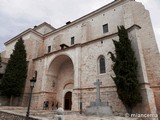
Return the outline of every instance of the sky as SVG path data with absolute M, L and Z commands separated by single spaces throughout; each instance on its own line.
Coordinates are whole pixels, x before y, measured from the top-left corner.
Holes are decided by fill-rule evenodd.
M 58 28 L 64 25 L 68 21 L 72 21 L 77 19 L 101 7 L 113 1 L 114 0 L 1 0 L 0 3 L 0 51 L 3 51 L 5 47 L 4 43 L 25 30 L 29 28 L 33 28 L 36 25 L 38 25 L 44 22 L 46 22 L 52 25 L 53 27 Z M 154 31 L 155 32 L 156 40 L 158 44 L 158 45 L 160 49 L 160 13 L 159 15 L 160 7 L 160 0 L 137 0 L 135 1 L 142 2 L 146 9 L 150 11 L 150 14 Z

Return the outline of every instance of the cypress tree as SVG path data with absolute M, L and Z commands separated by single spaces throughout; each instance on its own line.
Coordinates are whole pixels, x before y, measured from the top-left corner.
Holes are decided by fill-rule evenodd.
M 131 46 L 131 41 L 129 40 L 127 31 L 124 26 L 120 26 L 119 28 L 118 26 L 118 31 L 119 41 L 117 41 L 113 40 L 113 41 L 115 48 L 115 55 L 111 52 L 108 53 L 110 54 L 113 62 L 113 68 L 112 68 L 115 74 L 115 77 L 111 76 L 115 83 L 116 84 L 118 96 L 124 105 L 128 113 L 132 114 L 132 110 L 138 103 L 142 102 L 142 97 L 140 93 L 140 86 L 139 82 L 137 78 L 137 69 L 138 63 L 136 59 L 135 54 Z
M 4 76 L 3 75 L 1 86 L 1 91 L 2 95 L 6 96 L 6 97 L 10 98 L 10 104 L 12 101 L 12 97 L 17 97 L 21 95 L 23 93 L 25 82 L 27 75 L 27 65 L 26 56 L 26 52 L 24 44 L 24 42 L 21 37 L 15 45 L 13 52 L 10 56 L 10 58 L 7 65 Z

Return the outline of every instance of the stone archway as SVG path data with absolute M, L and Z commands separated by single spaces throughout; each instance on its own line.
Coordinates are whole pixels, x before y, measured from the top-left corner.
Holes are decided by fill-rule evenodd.
M 65 94 L 64 101 L 64 109 L 67 110 L 71 110 L 72 104 L 72 92 L 68 92 Z
M 70 57 L 66 55 L 62 55 L 58 56 L 54 59 L 53 60 L 50 65 L 48 71 L 48 81 L 51 81 L 47 83 L 48 85 L 49 87 L 49 85 L 53 87 L 52 89 L 54 93 L 54 95 L 53 95 L 55 99 L 54 101 L 58 102 L 60 106 L 61 104 L 63 107 L 66 101 L 67 103 L 67 99 L 70 97 L 66 98 L 65 99 L 64 94 L 66 91 L 67 93 L 66 88 L 70 88 L 70 92 L 71 91 L 73 90 L 74 80 L 74 68 L 73 63 Z M 66 83 L 72 83 L 72 85 L 70 85 L 70 84 L 66 86 Z M 71 104 L 69 108 L 66 109 L 71 110 Z M 72 101 L 72 96 L 70 100 L 69 98 L 69 102 Z M 54 88 L 53 86 L 52 82 L 53 84 L 54 82 Z M 67 97 L 69 93 L 70 94 L 69 92 L 67 95 Z

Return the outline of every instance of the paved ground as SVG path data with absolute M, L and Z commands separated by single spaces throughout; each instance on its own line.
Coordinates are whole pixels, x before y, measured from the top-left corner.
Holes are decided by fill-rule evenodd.
M 113 116 L 104 117 L 92 116 L 85 116 L 83 113 L 82 115 L 78 113 L 74 112 L 66 111 L 65 112 L 64 116 L 65 120 L 137 120 L 137 118 L 129 118 L 125 117 Z M 55 112 L 57 111 L 47 110 L 30 110 L 30 116 L 33 117 L 37 118 L 41 120 L 54 120 Z M 25 117 L 27 109 L 28 108 L 18 107 L 0 107 L 0 110 L 3 111 L 11 113 L 20 115 L 24 115 Z

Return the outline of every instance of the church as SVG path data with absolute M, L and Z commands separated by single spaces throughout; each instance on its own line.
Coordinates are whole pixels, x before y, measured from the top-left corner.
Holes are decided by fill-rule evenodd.
M 110 51 L 114 52 L 115 48 L 113 44 L 112 40 L 119 40 L 117 26 L 124 25 L 128 32 L 138 63 L 138 76 L 141 86 L 141 92 L 143 99 L 142 103 L 137 105 L 134 110 L 139 113 L 160 113 L 160 61 L 159 53 L 154 34 L 150 18 L 149 11 L 145 9 L 143 4 L 134 0 L 114 0 L 114 1 L 84 16 L 73 21 L 69 21 L 63 26 L 59 28 L 55 28 L 46 22 L 28 29 L 4 43 L 6 47 L 3 53 L 3 58 L 9 58 L 13 50 L 16 43 L 21 36 L 25 43 L 25 48 L 27 52 L 28 70 L 28 75 L 26 81 L 25 89 L 22 101 L 22 106 L 27 106 L 30 90 L 30 79 L 34 76 L 34 72 L 37 71 L 37 79 L 33 91 L 31 107 L 35 109 L 43 109 L 43 103 L 48 99 L 50 107 L 52 102 L 57 103 L 66 110 L 76 111 L 80 111 L 80 103 L 82 100 L 82 108 L 84 112 L 87 106 L 96 99 L 96 87 L 94 84 L 98 78 L 102 83 L 100 90 L 100 98 L 102 102 L 107 102 L 112 109 L 113 113 L 117 112 L 120 113 L 125 113 L 126 109 L 118 97 L 115 84 L 111 77 L 114 73 L 112 70 L 112 61 L 108 52 Z

